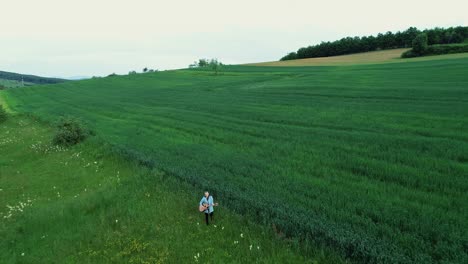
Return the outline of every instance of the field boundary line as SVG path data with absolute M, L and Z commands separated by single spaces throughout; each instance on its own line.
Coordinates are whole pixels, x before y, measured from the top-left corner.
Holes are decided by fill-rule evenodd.
M 6 112 L 11 113 L 15 113 L 8 105 L 6 100 L 5 98 L 6 96 L 4 91 L 0 91 L 0 106 L 1 104 L 4 108 Z

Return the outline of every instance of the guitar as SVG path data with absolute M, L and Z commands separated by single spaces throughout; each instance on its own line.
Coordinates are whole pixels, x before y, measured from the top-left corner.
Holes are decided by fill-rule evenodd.
M 199 211 L 202 212 L 203 212 L 208 209 L 209 205 L 210 204 L 204 203 L 203 204 L 199 206 Z M 211 205 L 213 206 L 218 206 L 218 203 L 214 203 L 214 204 Z

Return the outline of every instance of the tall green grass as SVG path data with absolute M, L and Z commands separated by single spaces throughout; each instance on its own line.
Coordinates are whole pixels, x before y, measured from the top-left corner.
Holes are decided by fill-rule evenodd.
M 280 263 L 329 263 L 342 262 L 339 258 L 319 252 L 307 258 L 299 254 L 299 247 L 291 242 L 281 241 L 272 231 L 229 211 L 222 204 L 215 212 L 215 222 L 209 226 L 205 225 L 203 215 L 197 211 L 198 202 L 203 192 L 173 179 L 156 170 L 150 170 L 124 159 L 98 139 L 91 139 L 75 147 L 64 148 L 51 145 L 52 135 L 51 128 L 33 119 L 16 115 L 0 125 L 0 212 L 0 263 Z
M 63 114 L 79 116 L 92 123 L 98 134 L 132 157 L 153 168 L 164 170 L 167 174 L 199 187 L 212 189 L 222 202 L 231 209 L 253 218 L 260 223 L 272 225 L 286 237 L 294 237 L 302 244 L 327 246 L 356 261 L 372 263 L 432 263 L 449 262 L 462 263 L 468 260 L 467 244 L 468 156 L 468 58 L 362 66 L 330 67 L 226 67 L 221 75 L 201 70 L 173 71 L 72 82 L 52 86 L 27 88 L 7 91 L 8 100 L 15 111 L 35 113 L 49 120 Z

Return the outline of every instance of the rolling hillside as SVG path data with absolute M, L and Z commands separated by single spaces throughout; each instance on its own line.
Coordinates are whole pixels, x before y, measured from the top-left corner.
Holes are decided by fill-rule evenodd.
M 217 76 L 203 69 L 183 70 L 104 78 L 5 91 L 6 101 L 13 110 L 22 113 L 33 113 L 50 122 L 64 114 L 81 117 L 90 123 L 97 135 L 114 146 L 130 160 L 136 160 L 149 168 L 163 171 L 172 178 L 196 188 L 213 190 L 226 207 L 264 225 L 271 226 L 284 237 L 294 239 L 298 244 L 325 247 L 359 263 L 466 263 L 468 259 L 466 240 L 468 236 L 468 155 L 468 57 L 451 56 L 420 60 L 406 60 L 402 63 L 386 63 L 363 65 L 351 60 L 348 66 L 306 67 L 267 67 L 235 66 L 225 67 L 223 73 Z
M 247 66 L 296 66 L 294 67 L 303 66 L 334 66 L 357 65 L 389 63 L 398 63 L 412 61 L 428 61 L 461 58 L 468 58 L 468 53 L 454 54 L 436 56 L 405 59 L 400 58 L 401 54 L 410 49 L 392 49 L 390 50 L 376 51 L 337 56 L 313 58 L 302 59 L 282 61 L 265 62 L 245 64 Z
M 29 75 L 14 73 L 10 72 L 0 71 L 0 86 L 8 88 L 14 88 L 18 87 L 35 85 L 42 84 L 49 84 L 60 83 L 68 80 L 56 78 L 42 77 L 33 75 Z

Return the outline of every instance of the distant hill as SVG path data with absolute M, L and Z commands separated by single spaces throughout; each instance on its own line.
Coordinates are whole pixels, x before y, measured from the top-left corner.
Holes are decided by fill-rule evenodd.
M 408 62 L 408 59 L 402 59 L 400 54 L 411 49 L 404 48 L 402 49 L 396 49 L 376 51 L 367 52 L 344 55 L 324 57 L 300 59 L 292 60 L 264 62 L 244 64 L 247 66 L 334 66 L 355 65 L 370 64 L 393 63 L 397 63 Z M 464 58 L 468 57 L 468 53 L 460 53 L 456 54 L 450 54 L 416 58 L 412 58 L 411 61 L 440 60 L 449 59 Z
M 89 76 L 72 76 L 70 77 L 65 78 L 68 80 L 79 80 L 90 79 L 93 77 Z
M 68 80 L 57 78 L 42 77 L 40 76 L 22 74 L 4 71 L 0 71 L 0 86 L 8 88 L 13 88 L 17 87 L 34 85 L 47 84 L 51 84 L 60 83 L 68 81 Z

